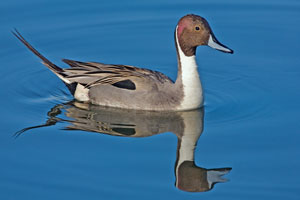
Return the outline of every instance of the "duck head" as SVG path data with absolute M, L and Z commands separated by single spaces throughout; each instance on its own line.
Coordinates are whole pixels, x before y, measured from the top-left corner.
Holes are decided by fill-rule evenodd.
M 228 53 L 233 53 L 233 50 L 232 50 L 219 42 L 216 38 L 211 29 L 208 23 L 204 18 L 197 15 L 191 14 L 190 14 L 181 18 L 178 23 L 175 34 L 176 40 L 178 42 L 181 49 L 186 56 L 191 56 L 195 55 L 196 51 L 196 47 L 202 45 L 206 45 L 223 52 Z

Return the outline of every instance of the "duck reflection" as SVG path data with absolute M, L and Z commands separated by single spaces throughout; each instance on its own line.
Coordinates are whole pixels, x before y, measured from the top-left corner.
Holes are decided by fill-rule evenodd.
M 177 152 L 177 157 L 175 165 L 175 175 L 176 177 L 175 186 L 181 190 L 192 192 L 202 192 L 211 190 L 216 183 L 224 182 L 228 181 L 223 176 L 229 172 L 232 168 L 220 168 L 208 169 L 196 166 L 194 160 L 194 154 L 197 142 L 203 130 L 203 119 L 204 113 L 203 109 L 181 112 L 159 112 L 128 110 L 123 110 L 98 106 L 72 101 L 72 102 L 57 105 L 48 112 L 49 119 L 45 124 L 26 128 L 16 133 L 17 136 L 31 129 L 54 125 L 58 122 L 63 121 L 68 122 L 66 130 L 80 130 L 107 134 L 115 136 L 132 137 L 146 137 L 167 132 L 172 132 L 178 137 Z M 63 112 L 68 119 L 56 117 Z

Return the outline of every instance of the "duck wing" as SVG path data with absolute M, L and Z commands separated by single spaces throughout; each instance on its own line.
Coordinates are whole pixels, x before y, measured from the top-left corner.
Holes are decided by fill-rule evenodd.
M 174 83 L 171 79 L 165 75 L 163 73 L 147 69 L 126 65 L 118 65 L 106 64 L 95 62 L 83 62 L 65 59 L 63 59 L 63 63 L 64 62 L 72 67 L 64 70 L 65 78 L 72 82 L 76 82 L 81 84 L 85 86 L 86 88 L 90 88 L 97 85 L 106 84 L 114 85 L 120 83 L 128 83 L 128 81 L 133 83 L 137 81 L 141 82 L 148 81 L 154 82 L 158 83 L 163 84 L 167 82 L 170 83 Z

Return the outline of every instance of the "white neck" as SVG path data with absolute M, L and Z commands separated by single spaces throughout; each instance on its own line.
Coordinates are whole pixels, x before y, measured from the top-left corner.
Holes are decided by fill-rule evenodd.
M 191 56 L 186 56 L 183 52 L 179 44 L 177 33 L 177 26 L 175 36 L 179 59 L 177 60 L 180 62 L 181 66 L 181 81 L 182 79 L 184 97 L 178 109 L 179 110 L 189 110 L 201 107 L 203 104 L 203 95 L 202 86 L 200 80 L 199 74 L 197 69 L 198 67 L 196 62 L 195 55 Z

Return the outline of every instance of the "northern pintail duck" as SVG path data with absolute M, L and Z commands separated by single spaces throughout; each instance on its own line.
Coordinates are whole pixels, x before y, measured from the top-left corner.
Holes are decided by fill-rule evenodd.
M 178 74 L 175 82 L 165 75 L 159 72 L 141 68 L 125 65 L 118 65 L 106 64 L 95 62 L 81 62 L 67 59 L 63 59 L 64 62 L 71 66 L 71 68 L 63 69 L 54 64 L 42 55 L 26 41 L 18 31 L 12 33 L 35 54 L 42 60 L 44 64 L 64 82 L 76 100 L 104 106 L 115 107 L 129 109 L 162 111 L 165 110 L 189 110 L 198 108 L 203 105 L 203 91 L 197 68 L 195 56 L 197 46 L 206 45 L 226 53 L 233 53 L 233 51 L 219 42 L 214 35 L 208 23 L 204 18 L 197 15 L 190 14 L 181 18 L 178 23 L 175 30 L 175 41 L 177 53 L 178 67 Z

